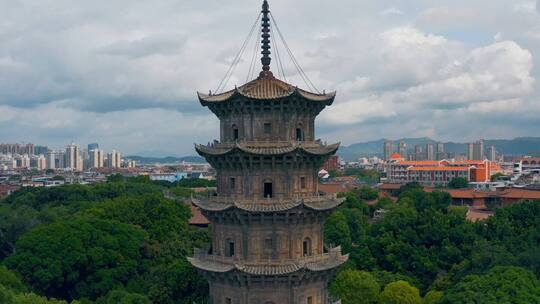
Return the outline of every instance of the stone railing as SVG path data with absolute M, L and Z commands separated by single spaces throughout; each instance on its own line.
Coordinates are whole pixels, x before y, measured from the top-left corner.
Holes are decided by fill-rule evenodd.
M 321 202 L 330 200 L 337 199 L 337 194 L 323 195 L 316 195 L 310 194 L 306 195 L 298 194 L 294 194 L 286 198 L 263 198 L 259 197 L 253 198 L 247 198 L 243 197 L 237 198 L 233 196 L 208 196 L 199 196 L 200 199 L 206 198 L 219 203 L 229 203 L 234 202 L 242 204 L 259 203 L 270 203 L 274 204 L 283 203 L 287 203 L 293 201 L 301 201 L 312 203 Z
M 291 264 L 303 264 L 323 262 L 330 260 L 341 258 L 341 247 L 338 246 L 329 250 L 329 252 L 321 254 L 308 256 L 299 257 L 294 259 L 270 259 L 246 262 L 239 254 L 232 257 L 220 256 L 222 255 L 207 254 L 208 250 L 202 249 L 194 249 L 194 258 L 203 261 L 216 262 L 224 264 L 247 264 L 251 266 L 259 265 L 266 265 L 270 266 L 274 265 Z

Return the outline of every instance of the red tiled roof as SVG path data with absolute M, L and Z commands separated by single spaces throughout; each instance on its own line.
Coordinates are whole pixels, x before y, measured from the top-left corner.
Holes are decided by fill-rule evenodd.
M 511 188 L 500 191 L 477 191 L 473 189 L 445 189 L 423 188 L 427 192 L 440 191 L 444 191 L 450 194 L 452 198 L 457 199 L 474 199 L 492 197 L 499 197 L 508 199 L 527 200 L 540 200 L 540 191 Z
M 192 216 L 189 220 L 189 225 L 202 226 L 207 226 L 211 223 L 204 216 L 197 207 L 191 204 L 190 203 L 190 207 L 192 215 Z
M 334 194 L 342 192 L 346 192 L 355 187 L 347 184 L 335 183 L 328 183 L 326 184 L 319 184 L 318 188 L 320 192 L 324 192 L 326 194 Z
M 398 190 L 404 185 L 400 184 L 384 183 L 385 184 L 381 184 L 378 188 L 381 190 Z

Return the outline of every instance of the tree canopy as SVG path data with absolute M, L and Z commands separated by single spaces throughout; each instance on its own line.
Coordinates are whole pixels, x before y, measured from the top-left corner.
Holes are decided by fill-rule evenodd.
M 380 287 L 373 275 L 368 272 L 350 270 L 346 270 L 339 273 L 330 287 L 330 291 L 332 294 L 340 296 L 343 304 L 362 304 L 377 303 L 380 290 Z
M 86 218 L 73 218 L 37 227 L 17 240 L 15 253 L 5 260 L 7 265 L 22 275 L 33 288 L 40 293 L 53 297 L 71 300 L 84 297 L 95 299 L 112 289 L 119 284 L 127 283 L 131 278 L 144 271 L 145 267 L 143 252 L 147 235 L 144 230 L 118 222 Z

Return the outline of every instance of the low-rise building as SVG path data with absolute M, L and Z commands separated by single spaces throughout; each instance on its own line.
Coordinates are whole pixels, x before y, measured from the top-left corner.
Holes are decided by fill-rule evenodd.
M 464 178 L 471 182 L 488 182 L 493 174 L 501 171 L 500 167 L 497 163 L 487 160 L 478 161 L 474 160 L 451 161 L 447 160 L 426 160 L 414 161 L 406 160 L 398 154 L 394 153 L 386 164 L 387 180 L 388 183 L 394 183 L 403 184 L 413 182 L 418 182 L 425 185 L 447 185 L 453 178 Z

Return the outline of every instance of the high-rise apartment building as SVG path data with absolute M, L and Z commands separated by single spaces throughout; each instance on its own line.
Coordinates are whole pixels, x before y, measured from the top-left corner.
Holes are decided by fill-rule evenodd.
M 53 169 L 53 170 L 57 168 L 56 166 L 56 162 L 55 160 L 56 154 L 53 150 L 49 151 L 48 152 L 46 155 L 46 169 Z
M 386 140 L 385 139 L 383 148 L 384 152 L 384 158 L 387 162 L 389 160 L 393 152 L 393 146 L 392 141 Z
M 90 151 L 94 150 L 99 149 L 99 144 L 97 143 L 92 143 L 88 144 L 88 151 Z
M 46 154 L 50 151 L 49 150 L 47 146 L 35 146 L 34 151 L 35 155 L 48 155 Z
M 446 159 L 446 154 L 444 148 L 444 144 L 440 142 L 436 144 L 436 158 L 437 160 L 441 160 Z
M 121 157 L 120 153 L 114 150 L 112 152 L 108 154 L 107 161 L 107 167 L 112 168 L 120 168 L 121 164 Z
M 40 154 L 41 155 L 35 156 L 36 160 L 36 168 L 41 171 L 46 169 L 46 159 L 44 155 Z
M 426 143 L 426 149 L 425 153 L 426 155 L 425 159 L 428 160 L 435 160 L 435 152 L 434 145 L 432 143 L 428 143 L 427 145 Z
M 65 168 L 70 169 L 73 171 L 80 171 L 83 169 L 82 166 L 82 160 L 80 154 L 80 149 L 76 144 L 72 143 L 66 147 L 65 158 Z
M 89 150 L 89 168 L 102 168 L 104 165 L 104 151 L 99 149 Z
M 488 160 L 492 161 L 496 161 L 497 157 L 497 154 L 496 149 L 494 145 L 492 145 L 488 147 L 487 152 L 487 156 Z
M 484 140 L 477 140 L 473 145 L 473 159 L 476 160 L 481 160 L 485 159 L 484 142 Z
M 404 140 L 399 141 L 398 152 L 400 154 L 403 159 L 408 159 L 407 146 Z
M 420 145 L 415 145 L 414 150 L 414 156 L 412 160 L 424 160 L 425 158 L 425 154 L 423 152 L 423 147 Z
M 474 144 L 472 143 L 468 143 L 466 144 L 467 150 L 467 159 L 470 160 L 474 160 Z

